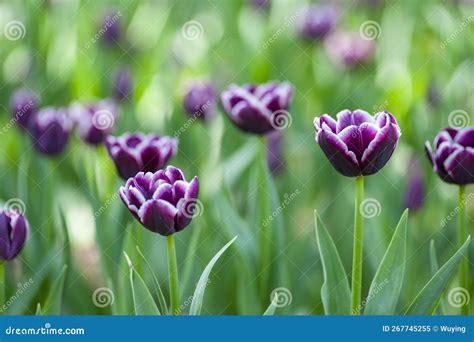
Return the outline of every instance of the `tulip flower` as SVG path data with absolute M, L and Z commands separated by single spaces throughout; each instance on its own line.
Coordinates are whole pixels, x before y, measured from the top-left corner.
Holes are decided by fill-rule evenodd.
M 418 160 L 413 159 L 409 166 L 408 173 L 408 182 L 403 203 L 405 208 L 409 208 L 410 212 L 414 212 L 418 210 L 423 207 L 425 196 L 425 187 L 422 174 Z
M 117 70 L 115 75 L 114 86 L 114 96 L 117 100 L 121 101 L 126 100 L 132 96 L 133 91 L 133 87 L 132 76 L 130 72 L 127 68 L 121 68 Z
M 33 139 L 33 143 L 36 149 L 41 153 L 48 155 L 56 155 L 62 152 L 66 146 L 68 141 L 71 128 L 71 121 L 66 110 L 62 108 L 57 108 L 48 107 L 43 109 L 42 109 L 33 115 L 30 121 L 29 128 Z
M 457 212 L 459 233 L 458 237 L 461 244 L 466 240 L 468 235 L 465 226 L 464 218 L 465 204 L 465 188 L 467 184 L 474 183 L 474 127 L 469 127 L 461 129 L 450 127 L 440 131 L 436 137 L 432 148 L 429 142 L 425 142 L 425 150 L 434 170 L 443 181 L 451 184 L 455 184 L 459 186 L 458 204 Z M 460 282 L 460 286 L 466 289 L 469 288 L 469 270 L 466 257 L 464 257 L 460 265 L 460 271 L 459 276 Z M 468 306 L 465 305 L 461 307 L 461 314 L 468 314 Z
M 362 213 L 362 207 L 364 188 L 364 176 L 371 175 L 377 172 L 388 162 L 396 147 L 401 134 L 400 129 L 394 117 L 387 111 L 378 113 L 373 116 L 362 110 L 351 111 L 345 110 L 338 113 L 336 121 L 326 114 L 314 119 L 314 124 L 316 131 L 316 140 L 334 168 L 344 176 L 356 177 L 354 228 L 354 235 L 351 308 L 353 313 L 360 312 L 362 277 L 363 220 Z
M 184 100 L 184 108 L 188 115 L 192 117 L 200 118 L 204 120 L 209 120 L 214 116 L 215 112 L 216 103 L 215 102 L 215 93 L 214 88 L 210 83 L 195 82 L 188 87 Z
M 141 133 L 134 134 L 126 133 L 121 136 L 108 136 L 105 140 L 106 148 L 116 167 L 117 171 L 121 178 L 126 179 L 134 176 L 139 172 L 155 172 L 165 166 L 166 164 L 177 152 L 178 140 L 165 136 L 161 137 L 155 134 L 145 135 Z
M 245 85 L 241 87 L 232 84 L 228 89 L 221 94 L 221 101 L 224 109 L 231 120 L 236 126 L 245 132 L 262 135 L 285 127 L 289 120 L 287 111 L 291 103 L 293 92 L 292 86 L 287 82 L 280 83 L 274 82 L 258 85 Z
M 312 5 L 306 9 L 306 10 L 301 21 L 299 22 L 298 29 L 299 32 L 302 37 L 309 40 L 320 40 L 327 36 L 330 31 L 334 28 L 337 23 L 338 19 L 338 14 L 336 10 L 333 6 L 329 5 Z
M 101 26 L 99 29 L 103 34 L 102 38 L 105 43 L 110 45 L 114 44 L 120 40 L 121 31 L 120 18 L 121 14 L 118 12 L 109 11 L 109 13 L 104 16 Z
M 38 100 L 35 94 L 30 91 L 26 89 L 20 89 L 13 94 L 10 101 L 10 111 L 15 122 L 23 129 L 27 129 L 31 116 L 37 111 L 38 107 Z
M 168 264 L 170 275 L 170 281 L 172 312 L 177 312 L 179 305 L 179 287 L 177 265 L 173 234 L 179 232 L 189 225 L 198 208 L 199 203 L 197 199 L 199 188 L 198 178 L 194 177 L 191 181 L 187 182 L 181 170 L 169 165 L 165 170 L 159 170 L 155 173 L 147 172 L 141 172 L 126 181 L 125 186 L 120 187 L 119 192 L 121 199 L 132 214 L 144 227 L 151 231 L 167 237 L 168 257 Z
M 324 42 L 324 47 L 327 54 L 334 63 L 344 68 L 351 69 L 372 59 L 375 49 L 374 41 L 365 39 L 357 32 L 335 32 L 327 37 Z
M 118 108 L 111 100 L 103 100 L 96 103 L 87 105 L 75 104 L 71 106 L 70 111 L 71 116 L 76 126 L 77 131 L 82 140 L 91 145 L 97 145 L 104 142 L 105 137 L 109 134 L 113 127 L 116 120 Z
M 25 217 L 20 213 L 12 209 L 6 209 L 1 211 L 0 212 L 0 259 L 4 261 L 9 261 L 15 258 L 20 252 L 24 246 L 28 232 L 28 223 Z

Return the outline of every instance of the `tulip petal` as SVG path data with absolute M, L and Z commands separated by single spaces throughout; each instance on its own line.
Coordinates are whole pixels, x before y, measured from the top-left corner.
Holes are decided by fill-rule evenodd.
M 474 147 L 474 127 L 468 127 L 458 132 L 454 140 L 455 142 L 456 143 L 461 145 L 465 147 Z
M 0 212 L 0 259 L 7 260 L 9 260 L 10 252 L 9 254 L 10 246 L 10 219 L 4 212 Z
M 338 134 L 347 127 L 352 125 L 355 126 L 360 126 L 363 122 L 375 123 L 374 118 L 368 113 L 362 110 L 358 109 L 353 112 L 346 110 L 341 111 L 337 115 L 337 132 Z
M 456 184 L 467 184 L 474 183 L 474 149 L 469 147 L 461 149 L 458 149 L 449 156 L 444 162 L 444 167 L 450 177 L 454 180 Z
M 195 199 L 198 197 L 199 189 L 199 182 L 197 177 L 195 176 L 188 185 L 187 190 L 186 188 L 185 198 L 190 199 Z
M 119 174 L 123 179 L 127 179 L 134 176 L 137 172 L 141 171 L 142 165 L 141 161 L 134 155 L 125 150 L 121 149 L 115 153 L 115 157 L 113 159 L 115 165 Z
M 340 138 L 335 134 L 327 130 L 321 130 L 317 135 L 317 141 L 326 156 L 336 170 L 345 176 L 352 177 L 360 175 L 361 173 L 355 154 L 351 151 L 348 148 Z
M 16 215 L 12 215 L 10 224 L 12 229 L 11 234 L 10 256 L 9 260 L 15 258 L 19 253 L 24 245 L 27 237 L 28 229 L 28 225 L 25 219 L 22 215 L 14 214 Z
M 148 200 L 140 209 L 138 215 L 142 224 L 149 230 L 160 234 L 165 236 L 171 234 L 175 232 L 174 227 L 174 221 L 177 211 L 177 209 L 171 204 L 165 201 L 161 200 Z
M 165 175 L 167 176 L 171 183 L 174 183 L 179 180 L 185 180 L 185 178 L 181 170 L 173 166 L 168 166 L 165 171 Z
M 167 183 L 163 183 L 158 186 L 153 195 L 152 198 L 158 200 L 160 199 L 169 202 L 173 202 L 173 187 L 171 184 Z
M 361 166 L 363 175 L 370 175 L 377 172 L 387 163 L 394 151 L 401 133 L 397 125 L 391 123 L 388 125 L 381 129 L 370 143 L 363 155 L 361 161 Z

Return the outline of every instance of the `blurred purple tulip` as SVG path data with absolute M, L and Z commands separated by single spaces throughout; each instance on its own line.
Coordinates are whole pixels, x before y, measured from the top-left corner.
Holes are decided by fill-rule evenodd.
M 364 175 L 364 176 L 373 174 L 379 171 L 389 160 L 396 147 L 401 134 L 400 129 L 394 117 L 390 113 L 386 111 L 378 113 L 373 116 L 362 110 L 356 110 L 352 112 L 348 110 L 344 110 L 337 114 L 337 120 L 332 119 L 329 115 L 325 114 L 314 119 L 314 124 L 316 131 L 316 140 L 334 168 L 344 176 L 353 177 Z
M 62 152 L 66 146 L 68 141 L 72 124 L 66 109 L 62 108 L 57 108 L 47 107 L 40 110 L 33 115 L 30 120 L 29 127 L 35 148 L 41 153 L 49 155 L 56 155 Z
M 301 36 L 306 39 L 311 40 L 320 40 L 327 36 L 329 32 L 331 32 L 337 23 L 338 21 L 338 13 L 334 6 L 328 5 L 310 5 L 306 10 L 301 21 L 298 24 L 298 30 Z
M 160 170 L 154 173 L 149 172 L 145 173 L 141 172 L 135 176 L 128 179 L 125 185 L 120 187 L 119 192 L 121 199 L 132 214 L 144 227 L 153 232 L 166 236 L 181 231 L 188 225 L 195 214 L 195 211 L 201 209 L 197 207 L 199 203 L 197 199 L 199 190 L 199 185 L 198 178 L 194 177 L 190 182 L 187 182 L 181 170 L 173 166 L 169 166 L 164 170 Z
M 184 108 L 188 115 L 192 117 L 200 118 L 204 120 L 209 120 L 214 116 L 216 108 L 216 104 L 214 87 L 210 83 L 200 82 L 193 82 L 188 88 L 184 100 Z
M 112 45 L 120 40 L 121 31 L 120 18 L 122 13 L 110 11 L 104 17 L 98 32 L 102 32 L 102 36 L 103 40 L 106 44 Z
M 23 248 L 27 238 L 28 232 L 28 223 L 25 217 L 20 213 L 15 210 L 8 209 L 0 211 L 0 258 L 4 261 L 9 261 L 15 258 Z
M 279 82 L 269 82 L 269 83 L 258 85 L 247 85 L 241 86 L 232 85 L 221 94 L 221 101 L 225 111 L 233 123 L 243 131 L 255 134 L 265 134 L 285 127 L 289 120 L 287 111 L 291 103 L 293 92 L 293 88 L 289 82 L 277 83 Z
M 408 208 L 412 213 L 418 210 L 423 207 L 425 196 L 425 187 L 421 168 L 417 159 L 413 159 L 410 164 L 408 171 L 408 183 L 403 202 L 405 208 Z
M 281 131 L 276 131 L 271 133 L 266 136 L 267 154 L 267 163 L 271 172 L 274 174 L 278 174 L 281 170 L 283 166 L 284 161 L 283 160 L 283 153 L 282 149 L 283 141 L 283 135 Z
M 375 45 L 374 41 L 365 39 L 357 32 L 344 32 L 340 31 L 329 35 L 324 42 L 325 51 L 335 64 L 348 69 L 356 67 L 358 65 L 363 64 L 372 59 L 375 49 Z
M 104 142 L 106 136 L 110 133 L 114 126 L 116 120 L 118 109 L 115 103 L 110 100 L 100 100 L 102 101 L 87 105 L 75 104 L 70 107 L 70 114 L 75 124 L 78 133 L 82 140 L 91 145 L 96 145 Z
M 32 115 L 37 111 L 38 107 L 38 98 L 34 93 L 29 90 L 25 89 L 20 89 L 15 92 L 12 96 L 10 102 L 10 110 L 13 118 L 22 129 L 27 129 L 29 121 Z
M 178 140 L 167 136 L 160 137 L 159 135 L 153 134 L 145 135 L 140 133 L 134 134 L 125 133 L 121 136 L 108 136 L 105 141 L 107 150 L 112 159 L 121 178 L 126 179 L 134 176 L 139 172 L 155 172 L 165 166 L 166 164 L 177 152 Z
M 439 132 L 434 141 L 434 147 L 433 149 L 428 141 L 425 144 L 425 150 L 428 157 L 433 166 L 434 170 L 443 181 L 454 184 L 462 185 L 474 183 L 474 127 L 468 127 L 463 129 L 453 128 L 445 128 Z
M 253 7 L 258 10 L 265 10 L 263 11 L 269 10 L 271 4 L 270 0 L 249 0 L 249 1 L 252 6 Z
M 133 94 L 133 85 L 132 76 L 129 69 L 125 68 L 121 68 L 116 71 L 114 83 L 114 96 L 117 100 L 121 101 L 129 99 Z

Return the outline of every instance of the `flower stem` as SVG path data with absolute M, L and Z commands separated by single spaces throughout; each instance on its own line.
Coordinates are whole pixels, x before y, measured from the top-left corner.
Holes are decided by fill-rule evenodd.
M 458 227 L 459 231 L 458 235 L 459 243 L 461 246 L 467 238 L 466 234 L 465 221 L 465 188 L 464 184 L 459 186 L 458 202 L 458 206 L 459 210 L 457 215 L 458 221 Z M 469 272 L 467 260 L 467 256 L 464 256 L 461 260 L 459 270 L 459 286 L 467 290 L 469 289 Z M 466 304 L 461 307 L 461 315 L 468 315 L 469 306 Z
M 3 307 L 5 303 L 5 298 L 6 298 L 5 294 L 6 290 L 5 276 L 5 272 L 4 268 L 5 266 L 4 262 L 0 262 L 0 305 L 2 306 L 2 310 L 0 310 L 0 315 L 2 315 L 4 314 Z
M 178 314 L 179 310 L 180 302 L 179 285 L 178 271 L 174 239 L 173 235 L 168 235 L 167 238 L 168 267 L 169 277 L 170 296 L 171 308 L 171 312 L 173 315 Z
M 260 192 L 261 196 L 259 201 L 260 203 L 260 254 L 260 294 L 263 306 L 265 306 L 267 302 L 267 292 L 271 276 L 270 264 L 271 254 L 271 243 L 270 232 L 271 224 L 268 220 L 270 213 L 270 202 L 267 186 L 267 177 L 268 169 L 266 151 L 267 153 L 265 136 L 260 137 L 260 151 L 261 149 L 259 164 L 260 162 L 259 181 L 261 188 Z
M 352 285 L 351 306 L 352 314 L 356 315 L 360 314 L 361 291 L 362 283 L 362 270 L 363 248 L 363 217 L 360 209 L 364 195 L 364 180 L 363 176 L 358 176 L 356 180 L 355 198 L 354 223 L 353 257 L 352 274 Z

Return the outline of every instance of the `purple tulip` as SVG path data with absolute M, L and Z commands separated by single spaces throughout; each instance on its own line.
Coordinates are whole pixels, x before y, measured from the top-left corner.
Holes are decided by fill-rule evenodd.
M 405 208 L 408 208 L 412 213 L 418 210 L 424 205 L 425 191 L 425 187 L 424 183 L 421 169 L 419 163 L 417 159 L 413 159 L 410 164 L 409 169 L 408 182 L 403 203 Z
M 356 110 L 352 112 L 348 110 L 344 110 L 337 114 L 337 121 L 326 114 L 314 119 L 314 125 L 316 129 L 316 140 L 334 168 L 344 176 L 353 177 L 364 175 L 364 176 L 373 174 L 379 171 L 389 160 L 396 147 L 401 134 L 400 129 L 394 117 L 390 113 L 386 111 L 378 113 L 373 116 L 362 110 Z
M 425 150 L 429 159 L 433 166 L 434 170 L 442 180 L 449 183 L 462 185 L 474 183 L 474 127 L 468 127 L 463 129 L 451 128 L 445 128 L 439 132 L 434 141 L 434 147 L 433 150 L 429 142 L 425 142 Z
M 177 150 L 178 140 L 167 136 L 161 137 L 155 134 L 144 135 L 140 133 L 134 134 L 125 133 L 124 135 L 116 137 L 112 136 L 108 136 L 105 141 L 106 147 L 116 167 L 117 171 L 121 178 L 126 179 L 134 176 L 139 172 L 155 172 L 164 167 L 169 160 L 176 154 Z
M 114 88 L 114 97 L 120 101 L 129 99 L 133 93 L 133 87 L 132 76 L 128 68 L 121 68 L 117 70 L 115 75 Z
M 318 40 L 322 39 L 327 36 L 330 31 L 334 28 L 337 23 L 338 19 L 338 14 L 336 10 L 333 6 L 327 5 L 312 5 L 307 8 L 301 21 L 298 26 L 298 30 L 301 36 L 306 39 L 311 40 Z
M 66 146 L 68 141 L 71 128 L 71 122 L 66 109 L 48 107 L 40 110 L 32 116 L 29 126 L 35 148 L 41 153 L 49 155 L 56 155 L 62 152 Z
M 14 119 L 22 129 L 27 129 L 29 121 L 32 115 L 37 111 L 38 107 L 38 100 L 36 95 L 30 91 L 26 89 L 20 89 L 13 94 L 11 98 L 10 105 L 10 110 Z
M 276 131 L 271 133 L 266 136 L 267 154 L 267 163 L 271 172 L 274 174 L 278 174 L 281 170 L 283 166 L 283 153 L 282 149 L 283 141 L 283 135 L 281 131 Z
M 102 37 L 105 43 L 110 44 L 114 44 L 120 40 L 121 29 L 120 22 L 121 12 L 111 12 L 104 16 L 100 29 L 99 27 L 99 32 L 102 32 Z
M 249 0 L 250 3 L 255 9 L 260 10 L 269 10 L 270 6 L 271 5 L 270 0 Z
M 14 259 L 20 252 L 24 246 L 28 233 L 28 223 L 25 217 L 15 210 L 7 210 L 9 209 L 0 211 L 0 259 L 7 261 Z
M 324 45 L 326 52 L 336 65 L 350 69 L 353 68 L 370 60 L 373 56 L 375 49 L 374 41 L 362 38 L 360 34 L 355 32 L 335 32 L 327 37 L 325 40 Z
M 181 170 L 173 166 L 169 166 L 164 170 L 159 170 L 154 173 L 149 172 L 145 173 L 141 172 L 134 177 L 128 179 L 125 185 L 120 187 L 119 192 L 121 199 L 136 219 L 146 228 L 153 232 L 166 236 L 183 230 L 191 221 L 197 209 L 198 202 L 197 198 L 199 189 L 198 177 L 194 177 L 190 182 L 186 182 L 185 178 Z
M 293 90 L 291 84 L 287 82 L 280 83 L 274 82 L 258 85 L 245 85 L 241 87 L 234 85 L 229 86 L 229 88 L 221 94 L 221 102 L 226 112 L 233 123 L 242 130 L 250 133 L 259 134 L 265 134 L 275 130 L 285 128 L 289 119 L 287 111 L 292 100 Z
M 82 140 L 89 144 L 96 145 L 102 143 L 107 135 L 108 136 L 114 125 L 117 115 L 118 108 L 114 102 L 110 100 L 103 100 L 96 103 L 87 105 L 76 104 L 70 107 L 70 112 L 71 116 L 74 121 L 78 133 Z
M 215 102 L 215 93 L 214 88 L 211 84 L 207 83 L 199 82 L 195 82 L 188 87 L 184 100 L 184 108 L 187 113 L 192 117 L 196 117 L 201 118 L 204 120 L 209 120 L 214 116 L 215 112 L 216 103 Z

